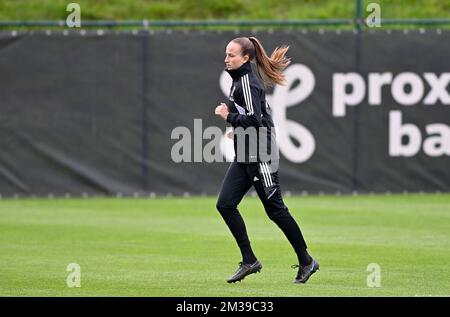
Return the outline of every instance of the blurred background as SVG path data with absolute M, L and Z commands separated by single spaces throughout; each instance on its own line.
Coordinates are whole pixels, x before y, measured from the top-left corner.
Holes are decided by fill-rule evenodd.
M 65 1 L 2 1 L 0 5 L 0 103 L 1 111 L 0 194 L 5 197 L 63 195 L 216 195 L 233 148 L 225 137 L 207 138 L 202 135 L 207 126 L 215 126 L 225 131 L 226 125 L 213 115 L 214 106 L 226 99 L 230 84 L 228 76 L 223 72 L 224 46 L 236 36 L 257 36 L 270 53 L 278 45 L 290 45 L 291 66 L 287 69 L 289 85 L 268 90 L 268 100 L 272 107 L 281 150 L 281 176 L 287 193 L 418 192 L 448 191 L 450 187 L 448 93 L 450 1 L 332 1 L 229 1 L 80 1 L 71 4 Z M 189 139 L 173 133 L 177 127 L 189 129 Z M 206 150 L 217 158 L 212 162 L 205 159 Z M 195 119 L 202 123 L 194 134 Z M 173 159 L 176 152 L 182 157 L 182 161 Z
M 201 20 L 224 19 L 230 22 L 246 20 L 252 22 L 262 19 L 278 20 L 321 19 L 354 19 L 359 5 L 364 14 L 369 3 L 376 3 L 382 7 L 382 19 L 449 19 L 449 1 L 443 0 L 432 0 L 428 1 L 418 0 L 399 0 L 395 1 L 387 0 L 372 1 L 366 0 L 346 0 L 342 1 L 330 0 L 315 1 L 311 0 L 259 0 L 251 3 L 241 0 L 222 1 L 218 0 L 156 0 L 152 1 L 140 0 L 113 0 L 109 1 L 97 0 L 80 0 L 75 2 L 82 8 L 82 19 L 87 21 L 100 20 L 180 20 L 184 21 L 195 20 Z M 0 19 L 4 21 L 39 21 L 66 20 L 67 15 L 66 8 L 70 1 L 31 0 L 25 1 L 3 0 L 0 4 Z M 408 24 L 403 21 L 398 24 Z
M 0 296 L 448 296 L 450 188 L 450 0 L 258 0 L 164 0 L 81 0 L 74 2 L 59 0 L 0 0 Z M 254 249 L 265 266 L 263 273 L 231 288 L 224 282 L 238 262 L 238 248 L 215 208 L 217 194 L 233 153 L 231 143 L 224 136 L 228 125 L 214 115 L 214 107 L 227 99 L 231 79 L 224 71 L 225 48 L 229 41 L 240 36 L 256 36 L 270 54 L 279 45 L 289 45 L 290 66 L 285 70 L 287 85 L 267 88 L 267 97 L 277 129 L 281 158 L 279 173 L 285 200 L 293 216 L 299 221 L 312 255 L 320 261 L 322 270 L 303 287 L 293 286 L 295 255 L 279 229 L 270 223 L 252 189 L 240 205 Z

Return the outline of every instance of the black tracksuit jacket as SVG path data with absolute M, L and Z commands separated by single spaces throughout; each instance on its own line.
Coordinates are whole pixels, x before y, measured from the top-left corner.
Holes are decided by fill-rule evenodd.
M 274 125 L 272 120 L 270 107 L 266 101 L 265 94 L 265 90 L 260 81 L 255 75 L 252 70 L 251 63 L 247 62 L 237 69 L 233 70 L 226 70 L 234 80 L 230 92 L 228 106 L 230 112 L 226 119 L 234 129 L 234 139 L 235 161 L 248 164 L 252 163 L 267 162 L 271 160 L 278 159 L 278 149 L 276 146 Z M 246 129 L 255 129 L 256 133 L 252 133 L 253 137 L 245 137 L 245 147 L 244 146 L 245 153 L 237 153 L 243 147 L 238 147 L 238 142 L 242 142 L 244 138 L 240 137 L 237 128 L 239 127 Z M 262 147 L 262 153 L 268 153 L 265 155 L 260 155 L 260 149 Z M 266 145 L 261 145 L 263 141 Z

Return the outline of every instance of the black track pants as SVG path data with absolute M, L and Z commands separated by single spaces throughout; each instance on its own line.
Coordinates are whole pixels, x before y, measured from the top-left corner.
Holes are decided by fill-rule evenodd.
M 271 173 L 267 165 L 263 163 L 253 164 L 244 164 L 232 162 L 225 176 L 216 206 L 233 235 L 243 255 L 245 261 L 246 252 L 251 252 L 250 243 L 246 230 L 245 224 L 237 208 L 242 199 L 249 189 L 253 186 L 263 204 L 268 217 L 278 225 L 285 235 L 298 255 L 305 251 L 307 247 L 300 229 L 296 222 L 289 212 L 287 207 L 283 201 L 278 178 L 278 172 Z

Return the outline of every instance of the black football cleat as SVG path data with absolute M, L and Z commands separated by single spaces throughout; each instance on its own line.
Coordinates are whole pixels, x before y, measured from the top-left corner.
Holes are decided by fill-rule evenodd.
M 239 263 L 239 267 L 235 273 L 230 277 L 228 278 L 227 282 L 230 283 L 235 283 L 235 282 L 243 280 L 246 276 L 257 272 L 260 272 L 262 268 L 262 265 L 258 260 L 252 264 L 249 264 L 241 262 Z
M 318 269 L 319 271 L 319 264 L 316 260 L 312 259 L 311 263 L 309 265 L 305 266 L 294 265 L 291 267 L 296 268 L 298 267 L 298 273 L 294 282 L 295 283 L 306 283 L 313 273 L 314 274 Z

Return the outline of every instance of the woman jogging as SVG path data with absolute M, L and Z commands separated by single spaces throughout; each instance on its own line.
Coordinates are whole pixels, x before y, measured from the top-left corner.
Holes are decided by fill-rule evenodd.
M 241 251 L 242 259 L 237 270 L 226 282 L 232 283 L 243 280 L 247 275 L 258 272 L 262 269 L 262 265 L 253 252 L 246 230 L 245 224 L 237 208 L 240 202 L 249 189 L 254 186 L 269 218 L 276 223 L 286 236 L 296 253 L 299 261 L 298 272 L 294 283 L 305 283 L 313 273 L 319 269 L 319 263 L 308 254 L 306 244 L 299 227 L 283 201 L 279 183 L 277 170 L 272 167 L 277 164 L 277 149 L 273 146 L 274 131 L 270 108 L 265 99 L 265 86 L 285 83 L 285 79 L 282 71 L 289 65 L 290 60 L 285 57 L 288 47 L 284 46 L 276 49 L 269 58 L 259 40 L 254 37 L 241 37 L 233 40 L 226 46 L 226 70 L 232 78 L 233 82 L 230 92 L 228 104 L 222 103 L 215 108 L 215 114 L 230 123 L 234 130 L 234 146 L 236 156 L 225 175 L 217 203 L 217 208 L 233 235 Z M 271 152 L 270 155 L 261 155 L 262 142 L 266 142 L 265 152 Z M 252 72 L 251 61 L 255 61 L 258 77 Z

